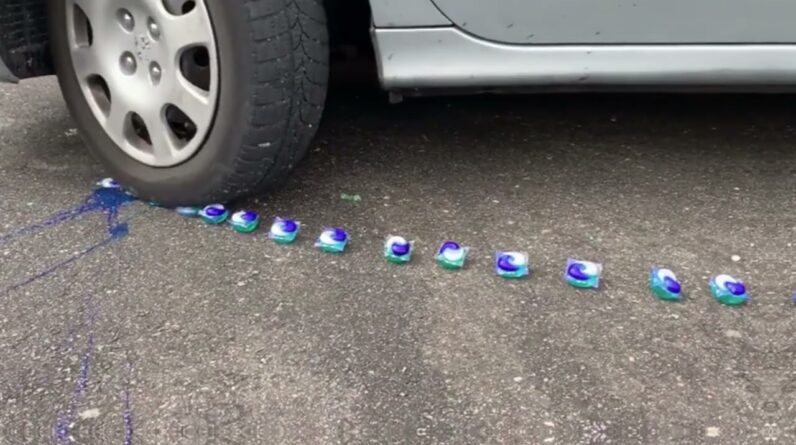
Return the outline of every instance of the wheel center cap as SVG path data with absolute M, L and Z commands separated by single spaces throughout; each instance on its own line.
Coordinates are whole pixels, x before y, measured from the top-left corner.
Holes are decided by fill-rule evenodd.
M 142 34 L 134 37 L 134 44 L 136 57 L 140 63 L 147 63 L 151 61 L 152 41 L 149 36 L 145 34 Z

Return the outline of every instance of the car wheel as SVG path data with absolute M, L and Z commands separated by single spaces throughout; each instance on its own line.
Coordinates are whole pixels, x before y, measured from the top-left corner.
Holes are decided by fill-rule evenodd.
M 305 153 L 320 119 L 327 87 L 329 51 L 324 9 L 320 0 L 49 0 L 50 31 L 54 63 L 65 100 L 87 145 L 117 179 L 137 195 L 169 206 L 221 202 L 263 191 L 281 182 Z

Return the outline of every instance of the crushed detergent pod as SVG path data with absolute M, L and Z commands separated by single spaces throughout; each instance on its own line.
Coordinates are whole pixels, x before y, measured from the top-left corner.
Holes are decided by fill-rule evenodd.
M 461 246 L 457 243 L 453 241 L 445 241 L 440 246 L 435 257 L 438 264 L 442 267 L 448 269 L 461 269 L 464 265 L 465 259 L 468 252 L 467 248 Z
M 233 213 L 228 222 L 234 230 L 240 233 L 251 233 L 258 227 L 260 220 L 259 216 L 253 211 L 244 210 Z
M 651 290 L 655 296 L 662 300 L 671 301 L 678 301 L 682 299 L 681 290 L 681 286 L 674 273 L 669 269 L 653 267 L 651 270 L 649 280 L 649 285 Z
M 101 188 L 110 189 L 120 189 L 121 187 L 120 183 L 119 183 L 114 179 L 109 177 L 101 180 L 96 183 L 97 186 Z
M 203 208 L 191 206 L 187 206 L 185 207 L 176 207 L 175 210 L 176 213 L 182 216 L 189 217 L 195 217 L 199 216 L 199 214 Z
M 269 231 L 269 238 L 275 242 L 281 244 L 289 244 L 294 242 L 300 229 L 300 223 L 289 219 L 285 219 L 278 217 L 276 217 Z
M 207 223 L 215 225 L 221 223 L 225 221 L 229 215 L 228 210 L 221 204 L 212 204 L 203 208 L 199 213 L 200 218 Z
M 529 274 L 528 261 L 528 256 L 526 253 L 516 252 L 496 252 L 495 269 L 498 276 L 505 278 L 521 278 Z
M 386 241 L 384 247 L 384 255 L 388 262 L 399 264 L 403 264 L 409 262 L 411 258 L 412 245 L 405 238 L 398 236 L 389 236 Z
M 602 265 L 598 263 L 572 259 L 567 260 L 564 276 L 564 281 L 574 287 L 583 288 L 593 288 L 595 289 L 599 287 L 599 281 L 602 270 Z
M 729 275 L 721 274 L 709 280 L 709 288 L 713 297 L 721 303 L 728 305 L 739 305 L 745 303 L 749 300 L 745 286 L 741 281 L 736 279 Z
M 348 239 L 348 235 L 344 230 L 337 228 L 326 228 L 321 234 L 315 244 L 315 246 L 324 252 L 331 253 L 342 253 L 346 246 Z

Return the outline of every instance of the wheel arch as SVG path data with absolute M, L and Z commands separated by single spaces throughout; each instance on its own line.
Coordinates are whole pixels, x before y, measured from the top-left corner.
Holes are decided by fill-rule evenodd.
M 54 74 L 54 69 L 50 54 L 47 9 L 46 0 L 0 0 L 0 59 L 6 66 L 12 76 L 11 80 Z

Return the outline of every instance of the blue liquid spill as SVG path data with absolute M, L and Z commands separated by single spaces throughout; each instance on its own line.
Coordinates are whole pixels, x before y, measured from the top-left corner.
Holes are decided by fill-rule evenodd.
M 129 388 L 130 384 L 130 375 L 132 371 L 132 364 L 128 361 L 125 366 L 126 368 L 127 375 L 122 393 L 122 418 L 124 426 L 123 441 L 123 445 L 132 445 L 133 433 L 133 418 L 132 413 L 130 392 Z
M 106 214 L 106 222 L 109 235 L 111 234 L 120 208 L 125 205 L 135 200 L 135 198 L 118 189 L 108 189 L 100 188 L 84 199 L 80 205 L 61 211 L 40 222 L 19 228 L 8 234 L 0 235 L 0 244 L 31 234 L 43 229 L 68 221 L 76 219 L 90 212 L 101 212 Z
M 58 445 L 66 445 L 71 443 L 70 436 L 70 427 L 74 423 L 76 410 L 79 402 L 88 385 L 91 356 L 94 351 L 94 327 L 96 315 L 96 310 L 92 304 L 86 307 L 87 312 L 85 324 L 87 325 L 88 333 L 86 344 L 80 362 L 80 366 L 78 376 L 68 405 L 65 413 L 59 415 L 53 428 L 53 437 Z M 87 303 L 94 303 L 90 299 Z
M 111 238 L 116 239 L 121 238 L 129 234 L 129 226 L 125 223 L 121 223 L 116 225 L 109 230 Z
M 130 234 L 129 218 L 125 221 L 119 221 L 119 210 L 136 199 L 118 189 L 100 188 L 95 190 L 78 205 L 58 212 L 42 221 L 18 228 L 10 233 L 0 236 L 0 245 L 57 225 L 63 222 L 74 220 L 88 213 L 96 212 L 104 214 L 104 226 L 107 236 L 76 254 L 44 269 L 24 280 L 0 291 L 0 298 L 53 273 Z M 88 297 L 84 306 L 87 314 L 82 324 L 87 330 L 87 340 L 80 358 L 79 370 L 70 399 L 65 410 L 58 415 L 52 429 L 53 441 L 59 445 L 72 444 L 71 429 L 74 423 L 79 403 L 89 384 L 89 372 L 91 368 L 91 360 L 95 347 L 94 324 L 96 313 L 92 300 Z M 128 376 L 122 395 L 123 444 L 133 445 L 133 420 Z M 62 349 L 71 350 L 75 336 L 81 324 L 77 323 L 70 328 Z
M 115 210 L 119 208 L 123 205 L 131 202 L 135 200 L 134 197 L 118 189 L 109 189 L 101 188 L 96 190 L 86 199 L 98 209 L 105 211 Z
M 101 212 L 105 214 L 105 227 L 108 237 L 92 245 L 80 252 L 39 272 L 32 276 L 22 281 L 0 290 L 1 297 L 43 278 L 111 243 L 124 237 L 129 234 L 129 227 L 127 223 L 118 221 L 119 209 L 135 200 L 135 198 L 118 189 L 101 188 L 94 191 L 79 205 L 62 211 L 40 222 L 19 228 L 11 233 L 0 236 L 0 245 L 16 239 L 56 225 L 66 221 L 74 220 L 85 214 L 93 212 Z

